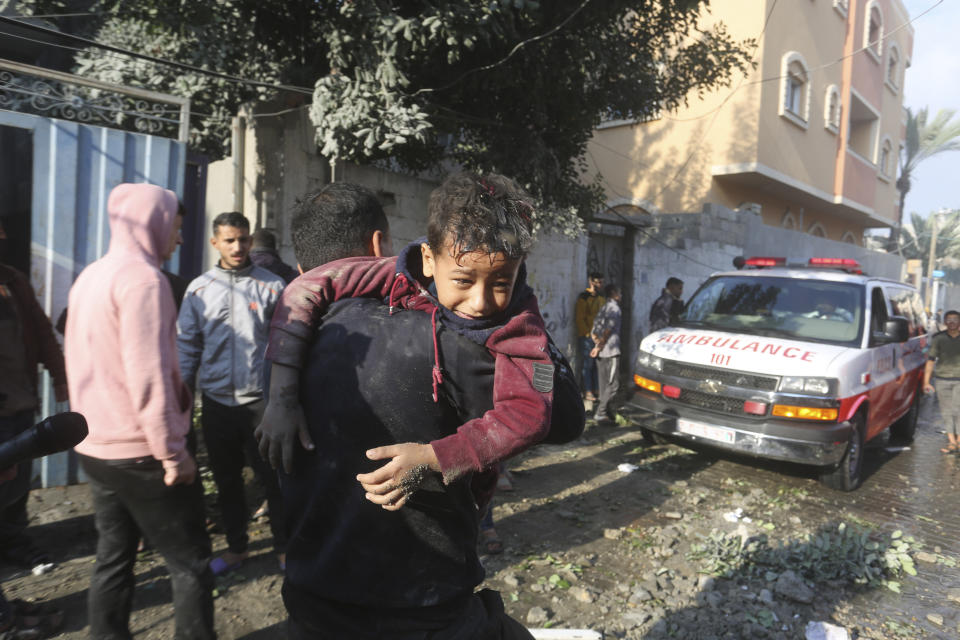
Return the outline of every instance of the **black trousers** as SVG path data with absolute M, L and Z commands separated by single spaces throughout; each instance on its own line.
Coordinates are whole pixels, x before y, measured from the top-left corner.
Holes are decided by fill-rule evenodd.
M 32 461 L 28 460 L 18 464 L 17 475 L 13 480 L 0 484 L 0 549 L 10 558 L 16 558 L 26 563 L 33 559 L 28 557 L 32 542 L 25 532 L 28 524 L 27 505 L 32 476 Z M 34 411 L 25 409 L 11 416 L 0 417 L 0 443 L 7 442 L 33 426 Z
M 285 552 L 286 540 L 284 526 L 283 509 L 277 474 L 260 455 L 254 433 L 263 415 L 265 404 L 263 400 L 240 406 L 223 405 L 204 394 L 202 413 L 202 428 L 210 465 L 219 494 L 218 500 L 229 549 L 233 554 L 246 552 L 248 541 L 247 526 L 249 515 L 242 474 L 245 463 L 249 464 L 264 487 L 269 509 L 270 525 L 274 540 L 275 550 L 279 553 Z
M 160 462 L 151 457 L 132 460 L 105 460 L 79 455 L 80 463 L 90 482 L 98 534 L 97 555 L 88 595 L 90 638 L 94 640 L 128 640 L 132 638 L 128 624 L 132 605 L 135 582 L 133 570 L 141 531 L 163 557 L 169 570 L 173 595 L 176 640 L 209 640 L 215 638 L 213 619 L 213 576 L 209 568 L 211 546 L 205 525 L 202 485 L 198 480 L 189 485 L 166 486 L 163 482 L 164 471 Z
M 484 589 L 469 596 L 455 608 L 439 605 L 422 609 L 380 610 L 322 601 L 317 601 L 318 611 L 326 614 L 323 626 L 291 616 L 288 620 L 288 640 L 417 640 L 533 640 L 533 636 L 521 623 L 507 615 L 499 592 Z M 446 609 L 447 616 L 438 615 L 437 609 Z

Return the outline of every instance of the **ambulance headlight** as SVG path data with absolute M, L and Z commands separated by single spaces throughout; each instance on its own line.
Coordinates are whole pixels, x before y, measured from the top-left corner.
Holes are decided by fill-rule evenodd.
M 658 371 L 662 371 L 662 359 L 648 352 L 641 350 L 640 349 L 637 361 L 637 365 L 640 367 L 651 369 Z
M 781 381 L 779 390 L 783 392 L 806 393 L 825 396 L 830 395 L 836 387 L 836 382 L 834 379 L 818 377 L 808 377 L 784 376 Z

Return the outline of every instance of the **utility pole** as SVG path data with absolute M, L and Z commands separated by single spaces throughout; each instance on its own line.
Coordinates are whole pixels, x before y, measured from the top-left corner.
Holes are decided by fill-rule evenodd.
M 939 216 L 947 210 L 942 209 L 932 215 L 932 227 L 930 247 L 927 272 L 928 279 L 925 291 L 925 308 L 930 310 L 932 314 L 935 310 L 930 308 L 934 281 L 933 274 L 936 264 L 935 255 L 936 257 L 936 247 L 939 225 Z

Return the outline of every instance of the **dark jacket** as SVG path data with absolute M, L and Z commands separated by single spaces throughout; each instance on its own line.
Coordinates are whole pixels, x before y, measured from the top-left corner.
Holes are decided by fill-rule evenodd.
M 60 346 L 55 337 L 50 321 L 39 304 L 27 276 L 10 266 L 0 264 L 0 296 L 9 291 L 17 306 L 25 352 L 25 361 L 35 394 L 37 390 L 37 364 L 42 363 L 52 377 L 54 385 L 65 395 L 67 385 L 63 355 Z M 2 387 L 2 372 L 0 372 L 0 387 Z
M 554 366 L 549 354 L 548 337 L 532 289 L 525 283 L 525 266 L 521 265 L 510 303 L 504 312 L 485 319 L 465 319 L 442 307 L 428 291 L 429 282 L 422 276 L 420 246 L 418 241 L 408 245 L 397 258 L 350 258 L 329 263 L 305 273 L 285 289 L 272 321 L 267 359 L 289 366 L 300 367 L 306 352 L 306 344 L 330 304 L 346 297 L 373 297 L 386 300 L 391 308 L 415 309 L 433 314 L 438 324 L 464 336 L 487 349 L 495 359 L 496 374 L 492 391 L 493 407 L 482 416 L 466 422 L 454 433 L 431 442 L 447 484 L 469 473 L 489 470 L 497 463 L 520 452 L 542 440 L 549 430 L 553 390 Z M 410 383 L 430 387 L 433 378 L 434 396 L 443 380 L 443 367 L 438 354 L 431 377 L 409 379 Z M 427 343 L 406 341 L 420 349 L 438 351 L 432 339 Z
M 255 264 L 270 271 L 284 279 L 287 284 L 288 284 L 299 275 L 298 271 L 294 268 L 282 261 L 275 250 L 261 247 L 251 249 L 249 254 L 250 260 Z
M 433 475 L 398 512 L 388 512 L 366 500 L 355 475 L 372 471 L 384 463 L 366 460 L 366 449 L 397 443 L 435 441 L 454 435 L 460 425 L 492 408 L 496 359 L 486 348 L 443 325 L 434 332 L 429 315 L 403 309 L 391 315 L 389 308 L 375 299 L 342 300 L 331 306 L 309 352 L 301 377 L 301 401 L 316 448 L 314 454 L 297 451 L 293 475 L 280 475 L 290 535 L 283 597 L 292 618 L 328 630 L 332 637 L 368 638 L 403 637 L 402 629 L 445 628 L 465 612 L 463 602 L 484 578 L 476 553 L 478 517 L 469 475 L 445 484 Z M 566 442 L 579 436 L 583 428 L 583 410 L 573 373 L 561 355 L 555 387 L 560 390 L 549 441 Z M 433 351 L 410 346 L 431 343 L 435 334 L 443 360 L 443 381 L 439 386 L 439 402 L 434 402 L 429 382 L 434 364 Z

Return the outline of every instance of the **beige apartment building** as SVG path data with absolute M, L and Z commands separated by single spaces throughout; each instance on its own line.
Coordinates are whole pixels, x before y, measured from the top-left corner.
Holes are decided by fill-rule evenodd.
M 864 229 L 893 226 L 898 223 L 897 158 L 904 135 L 905 114 L 903 106 L 904 73 L 910 62 L 914 32 L 901 1 L 897 0 L 716 0 L 710 3 L 712 18 L 723 21 L 734 37 L 757 39 L 756 68 L 745 76 L 738 74 L 732 84 L 702 98 L 691 96 L 689 107 L 648 121 L 608 121 L 597 128 L 589 148 L 590 173 L 600 173 L 607 191 L 609 207 L 621 214 L 698 212 L 707 201 L 730 208 L 757 210 L 765 224 L 801 231 L 817 236 L 862 245 Z

